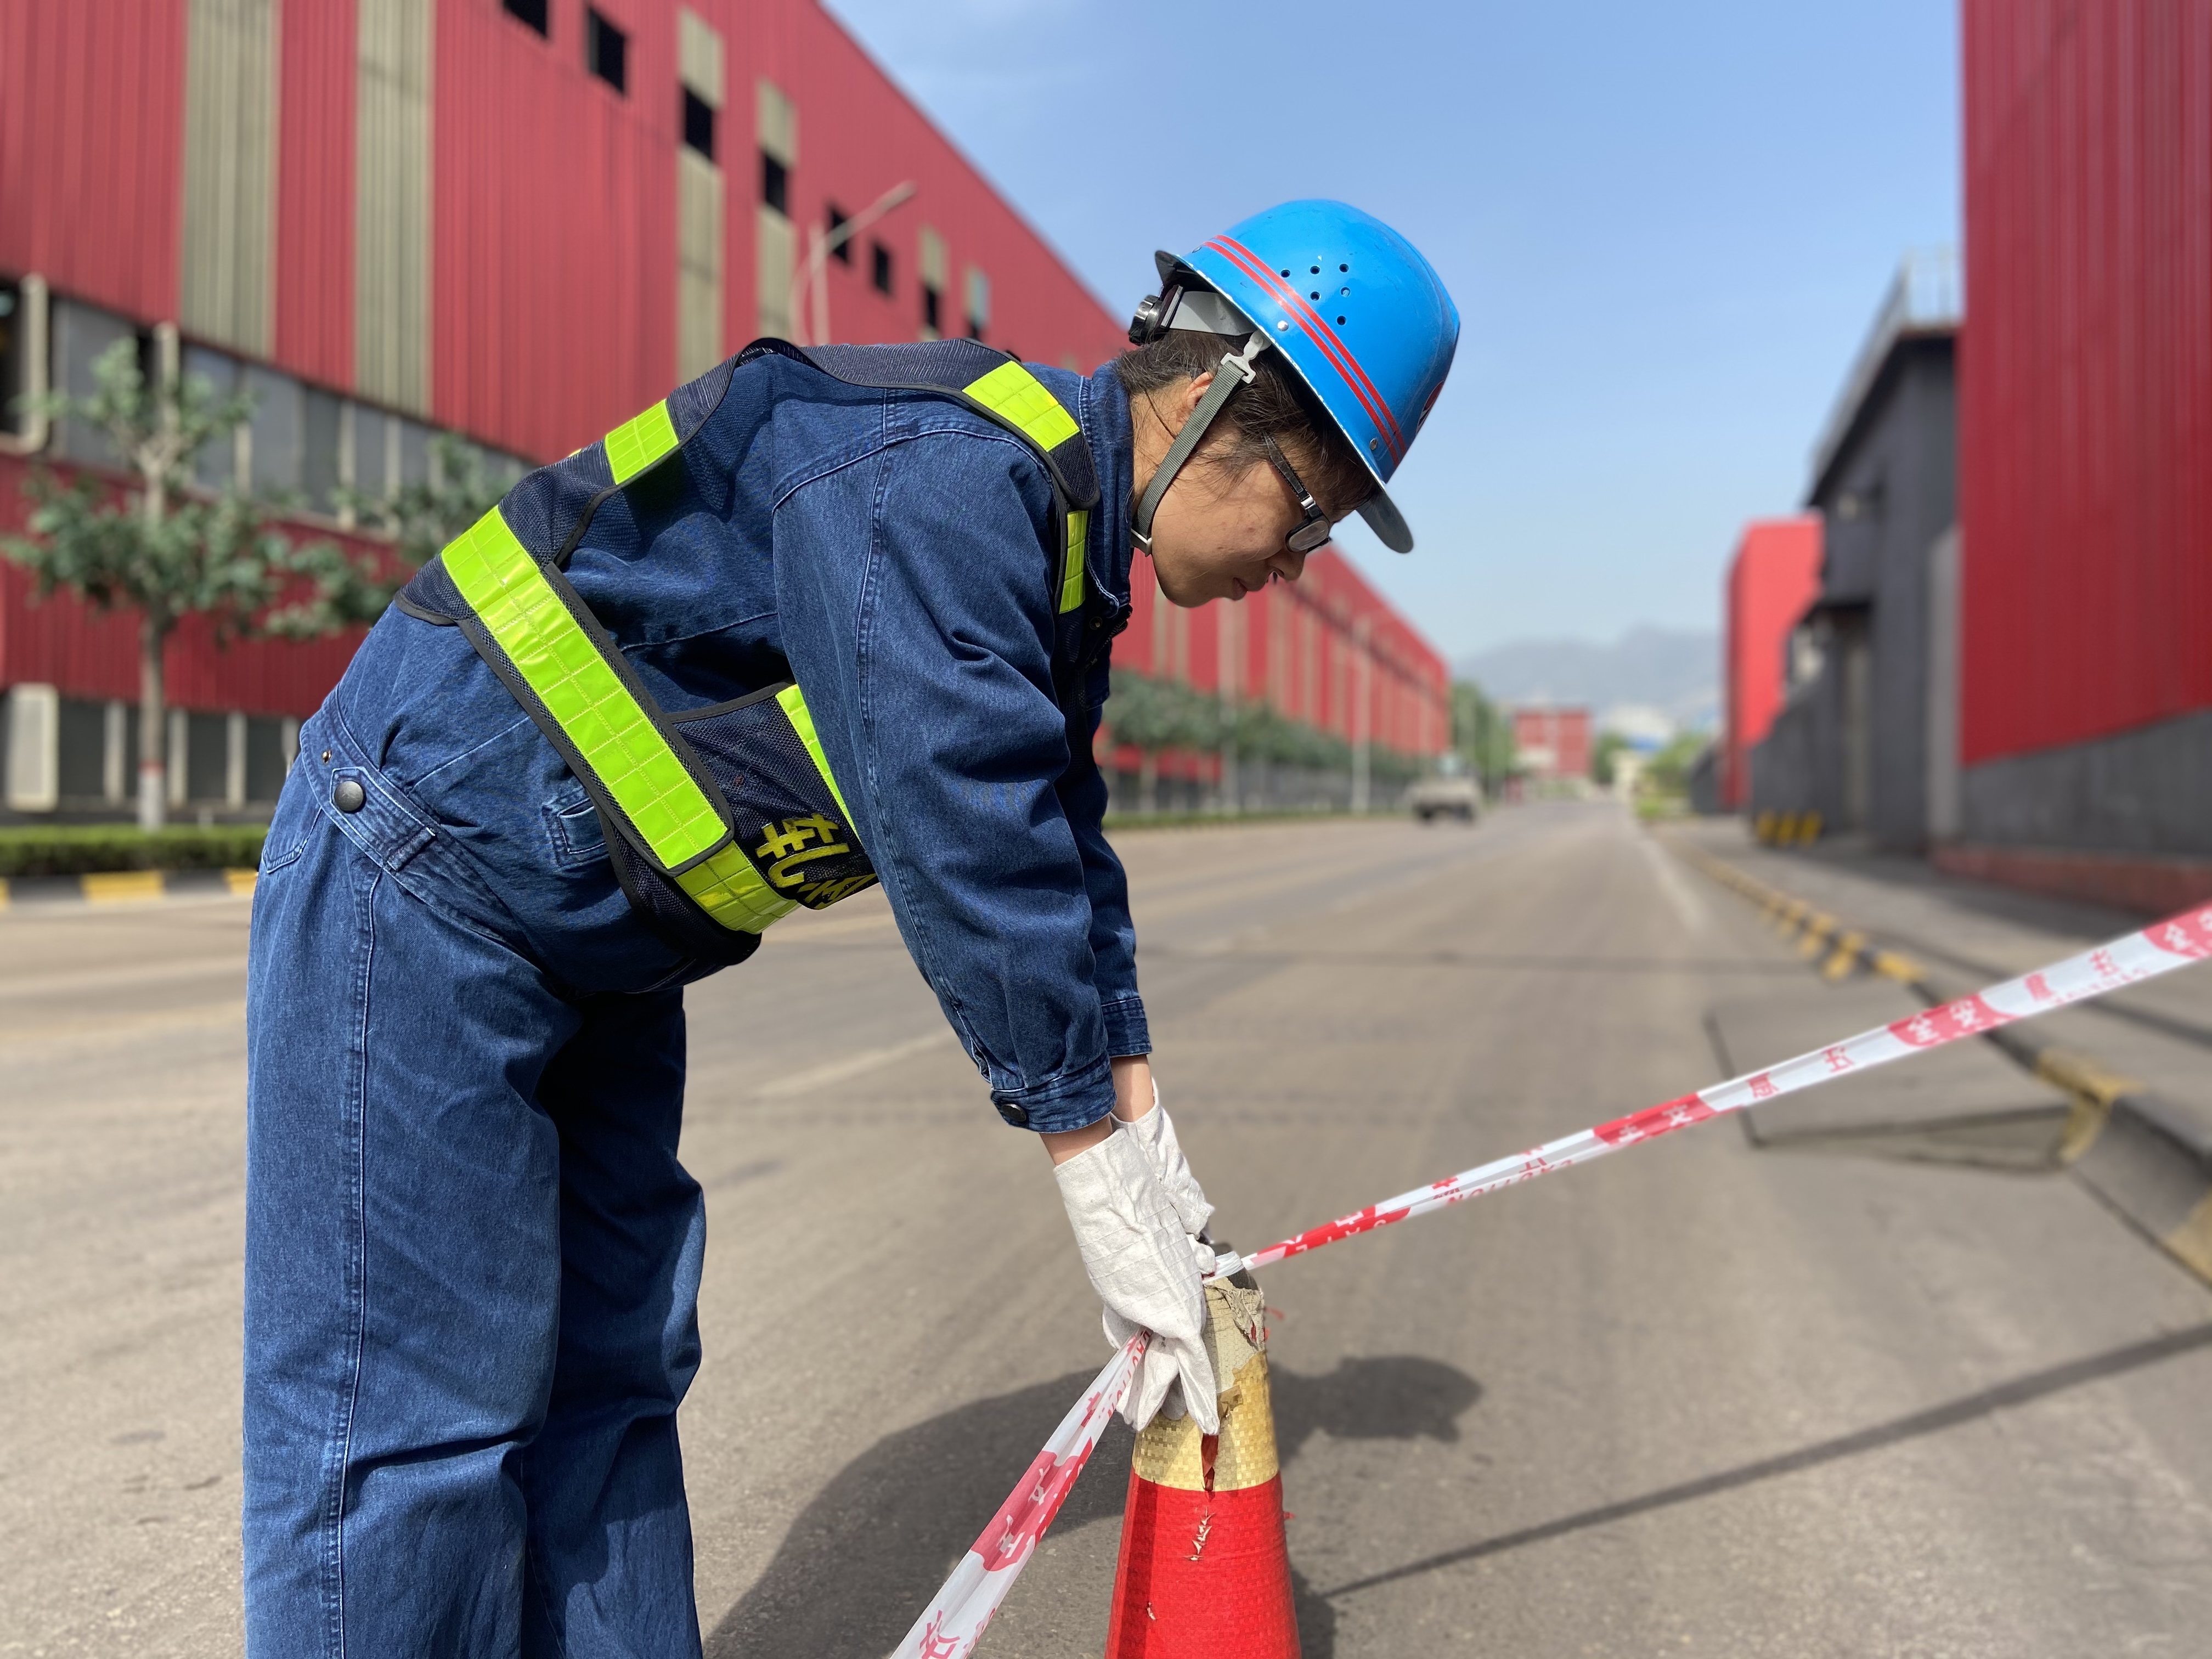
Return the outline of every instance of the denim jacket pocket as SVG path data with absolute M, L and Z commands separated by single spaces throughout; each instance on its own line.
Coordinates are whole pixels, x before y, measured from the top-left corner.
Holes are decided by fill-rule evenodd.
M 561 798 L 545 805 L 544 811 L 555 863 L 563 868 L 583 868 L 605 861 L 607 855 L 603 827 L 594 804 L 580 792 L 575 796 Z
M 270 876 L 298 860 L 304 852 L 308 836 L 319 823 L 319 815 L 307 797 L 311 785 L 307 781 L 296 757 L 280 793 L 279 804 L 266 830 L 258 867 L 258 877 Z

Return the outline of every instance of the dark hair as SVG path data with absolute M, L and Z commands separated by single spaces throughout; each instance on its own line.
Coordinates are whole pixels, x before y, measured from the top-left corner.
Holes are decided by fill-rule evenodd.
M 1348 514 L 1373 491 L 1373 479 L 1350 442 L 1318 410 L 1276 351 L 1263 351 L 1255 362 L 1255 379 L 1232 394 L 1193 459 L 1237 473 L 1267 460 L 1263 440 L 1272 438 L 1285 451 L 1302 479 L 1334 518 Z M 1240 349 L 1243 338 L 1176 329 L 1121 355 L 1113 363 L 1118 380 L 1133 400 L 1216 371 L 1223 357 Z

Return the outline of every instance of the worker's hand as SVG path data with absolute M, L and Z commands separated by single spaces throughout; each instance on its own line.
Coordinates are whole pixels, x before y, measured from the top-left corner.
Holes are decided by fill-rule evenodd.
M 1208 1315 L 1191 1238 L 1137 1134 L 1122 1128 L 1055 1166 L 1054 1173 L 1088 1275 L 1104 1304 L 1103 1326 L 1109 1341 L 1120 1347 L 1142 1328 L 1154 1334 L 1122 1403 L 1122 1414 L 1133 1428 L 1143 1428 L 1169 1401 L 1170 1392 L 1180 1382 L 1181 1402 L 1205 1433 L 1218 1432 L 1216 1384 L 1203 1336 Z
M 1174 1125 L 1160 1103 L 1157 1081 L 1151 1085 L 1151 1103 L 1142 1115 L 1125 1120 L 1125 1127 L 1146 1150 L 1160 1183 L 1188 1233 L 1195 1240 L 1205 1230 L 1213 1212 L 1181 1150 Z M 1201 1265 L 1210 1269 L 1211 1249 L 1204 1250 Z

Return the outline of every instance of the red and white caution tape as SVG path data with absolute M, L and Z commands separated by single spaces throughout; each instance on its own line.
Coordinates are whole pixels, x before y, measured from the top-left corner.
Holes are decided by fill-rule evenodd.
M 1141 1332 L 1115 1354 L 1057 1427 L 998 1513 L 993 1516 L 896 1651 L 896 1659 L 964 1659 L 972 1650 L 1058 1511 L 1123 1396 L 1148 1338 Z
M 1243 1265 L 1255 1268 L 1553 1172 L 1716 1117 L 2154 978 L 2212 955 L 2212 907 L 2197 908 L 2064 961 L 1790 1060 L 1436 1182 L 1273 1244 L 1243 1257 Z M 1049 1524 L 1118 1404 L 1144 1340 L 1141 1335 L 1114 1357 L 1066 1419 L 891 1659 L 966 1659 Z

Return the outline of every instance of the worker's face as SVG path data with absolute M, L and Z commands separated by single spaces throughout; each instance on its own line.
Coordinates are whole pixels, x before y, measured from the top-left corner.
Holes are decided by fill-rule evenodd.
M 1173 605 L 1193 609 L 1220 598 L 1237 601 L 1275 580 L 1295 582 L 1302 574 L 1307 555 L 1287 548 L 1286 540 L 1303 518 L 1279 474 L 1263 461 L 1233 475 L 1202 463 L 1185 467 L 1164 497 L 1154 519 L 1152 556 L 1159 589 Z
M 1160 592 L 1175 605 L 1195 609 L 1219 598 L 1237 601 L 1276 580 L 1296 581 L 1302 574 L 1307 555 L 1288 549 L 1285 539 L 1304 520 L 1297 501 L 1281 475 L 1263 459 L 1237 470 L 1212 463 L 1203 447 L 1177 476 L 1161 501 L 1152 523 L 1152 562 Z M 1178 392 L 1155 393 L 1134 414 L 1136 476 L 1146 480 L 1163 459 L 1170 441 L 1212 382 L 1209 375 L 1200 377 Z M 1292 453 L 1293 466 L 1305 458 Z

